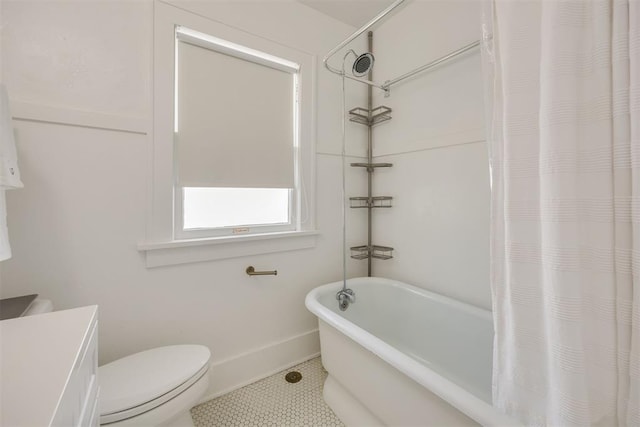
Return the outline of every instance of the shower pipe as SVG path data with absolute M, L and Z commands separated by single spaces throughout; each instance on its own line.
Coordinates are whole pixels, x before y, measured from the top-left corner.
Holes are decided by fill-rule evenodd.
M 372 276 L 373 247 L 372 234 L 372 222 L 373 206 L 369 206 L 367 210 L 367 233 L 368 237 L 367 242 L 369 254 L 367 261 L 367 272 L 368 278 Z M 368 125 L 367 134 L 367 161 L 369 165 L 373 163 L 373 127 Z M 369 120 L 371 120 L 373 105 L 373 86 L 367 86 L 367 104 Z M 373 196 L 372 184 L 373 180 L 373 169 L 367 168 L 368 182 L 368 192 L 367 196 L 369 201 L 371 201 Z M 368 52 L 373 52 L 373 32 L 369 31 L 367 36 L 368 44 Z M 367 80 L 372 81 L 373 79 L 373 69 L 371 68 L 368 73 Z
M 444 62 L 479 46 L 481 41 L 477 40 L 450 53 L 391 80 L 386 81 L 382 85 L 373 81 L 348 75 L 342 70 L 332 67 L 328 62 L 331 57 L 382 19 L 402 4 L 408 0 L 397 0 L 363 26 L 326 54 L 323 60 L 325 67 L 331 72 L 382 90 L 387 93 L 389 93 L 391 86 L 424 71 L 432 68 Z

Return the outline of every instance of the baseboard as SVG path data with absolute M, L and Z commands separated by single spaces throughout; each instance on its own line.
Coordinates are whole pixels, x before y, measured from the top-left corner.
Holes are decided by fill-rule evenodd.
M 255 382 L 310 359 L 316 357 L 320 354 L 319 329 L 315 329 L 289 338 L 233 357 L 228 359 L 212 363 L 209 370 L 210 380 L 209 390 L 199 402 L 202 403 L 230 392 Z

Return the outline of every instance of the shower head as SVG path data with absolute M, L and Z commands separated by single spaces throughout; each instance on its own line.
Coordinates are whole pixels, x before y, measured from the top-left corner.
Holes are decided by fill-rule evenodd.
M 362 77 L 369 73 L 374 63 L 374 58 L 373 54 L 369 53 L 364 53 L 357 57 L 353 64 L 352 70 L 352 74 L 356 77 Z

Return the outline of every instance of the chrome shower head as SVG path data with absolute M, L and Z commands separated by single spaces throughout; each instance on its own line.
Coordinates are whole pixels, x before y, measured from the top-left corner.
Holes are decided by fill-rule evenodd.
M 353 64 L 352 70 L 352 74 L 356 77 L 362 77 L 369 73 L 374 63 L 374 58 L 373 54 L 369 53 L 364 53 L 357 57 Z

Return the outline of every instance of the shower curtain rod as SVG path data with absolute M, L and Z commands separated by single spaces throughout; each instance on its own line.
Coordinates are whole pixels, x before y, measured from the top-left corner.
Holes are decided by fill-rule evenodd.
M 384 10 L 330 51 L 326 55 L 323 60 L 325 67 L 330 71 L 334 73 L 345 77 L 377 88 L 389 93 L 391 86 L 415 75 L 421 72 L 425 71 L 466 52 L 480 45 L 480 40 L 477 40 L 461 48 L 450 53 L 391 80 L 386 81 L 383 85 L 369 80 L 348 75 L 342 70 L 330 66 L 328 62 L 330 58 L 352 41 L 362 34 L 375 24 L 402 4 L 408 0 L 397 0 Z

